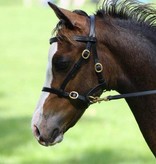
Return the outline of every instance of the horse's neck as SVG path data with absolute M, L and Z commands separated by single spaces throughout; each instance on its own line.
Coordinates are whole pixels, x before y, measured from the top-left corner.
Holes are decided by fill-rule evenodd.
M 142 133 L 147 143 L 154 154 L 156 157 L 156 96 L 144 96 L 146 97 L 135 98 L 131 98 L 126 100 L 134 115 Z
M 133 92 L 137 91 L 144 90 L 156 89 L 156 78 L 155 74 L 156 68 L 156 52 L 155 45 L 142 36 L 137 36 L 129 34 L 125 30 L 117 32 L 118 31 L 106 33 L 105 36 L 108 39 L 104 42 L 106 43 L 106 47 L 110 50 L 111 54 L 115 58 L 116 64 L 121 66 L 122 74 L 118 73 L 119 76 L 116 88 L 120 93 Z M 147 96 L 138 98 L 131 98 L 126 100 L 134 115 L 137 121 L 141 131 L 144 137 L 152 151 L 156 156 L 156 94 L 151 96 Z M 107 67 L 113 67 L 114 65 L 112 62 L 112 66 L 108 65 Z

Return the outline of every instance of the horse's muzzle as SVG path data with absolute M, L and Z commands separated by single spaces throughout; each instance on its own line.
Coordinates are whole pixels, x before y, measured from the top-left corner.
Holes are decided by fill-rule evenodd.
M 51 146 L 56 144 L 57 143 L 61 142 L 63 139 L 63 132 L 60 131 L 59 128 L 56 128 L 52 130 L 45 130 L 47 131 L 38 128 L 38 127 L 34 125 L 33 128 L 33 133 L 35 137 L 41 145 L 46 146 Z

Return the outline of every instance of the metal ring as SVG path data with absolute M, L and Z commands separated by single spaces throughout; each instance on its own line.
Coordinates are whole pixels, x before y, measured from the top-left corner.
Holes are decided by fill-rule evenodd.
M 69 93 L 69 97 L 72 99 L 77 99 L 79 96 L 78 92 L 74 91 L 72 91 Z
M 90 51 L 87 49 L 86 49 L 82 52 L 82 56 L 84 59 L 88 59 L 90 55 Z
M 101 63 L 96 63 L 95 66 L 95 70 L 98 74 L 99 73 L 103 71 L 103 67 Z

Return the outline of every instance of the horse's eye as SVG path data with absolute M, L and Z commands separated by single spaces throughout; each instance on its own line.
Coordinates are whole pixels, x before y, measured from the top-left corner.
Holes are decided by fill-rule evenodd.
M 68 70 L 68 69 L 70 66 L 71 61 L 67 58 L 61 57 L 57 57 L 53 59 L 53 66 L 54 70 L 59 71 L 64 71 Z

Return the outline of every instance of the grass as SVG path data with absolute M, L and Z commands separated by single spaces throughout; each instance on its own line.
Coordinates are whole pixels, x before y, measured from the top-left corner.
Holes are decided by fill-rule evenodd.
M 65 134 L 65 138 L 63 142 L 53 147 L 46 148 L 38 144 L 32 135 L 30 126 L 31 122 L 31 118 L 37 101 L 39 97 L 41 88 L 44 81 L 45 71 L 47 58 L 47 54 L 49 46 L 48 41 L 52 30 L 57 20 L 56 18 L 50 9 L 37 7 L 28 9 L 18 6 L 10 7 L 0 7 L 0 18 L 1 22 L 0 27 L 0 83 L 0 164 L 69 164 L 73 163 L 78 164 L 144 164 L 155 164 L 155 159 L 146 144 L 140 132 L 132 114 L 124 101 L 117 101 L 92 105 L 86 112 L 82 118 L 75 127 L 70 130 Z

